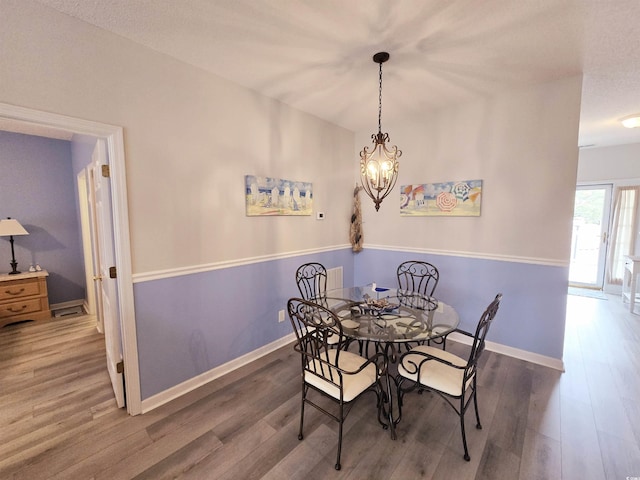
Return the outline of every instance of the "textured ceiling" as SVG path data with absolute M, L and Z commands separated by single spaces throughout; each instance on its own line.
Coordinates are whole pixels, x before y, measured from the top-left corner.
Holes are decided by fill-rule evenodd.
M 383 124 L 416 117 L 429 111 L 523 85 L 584 74 L 579 144 L 600 146 L 640 142 L 640 129 L 624 129 L 617 120 L 640 110 L 640 0 L 623 0 L 233 0 L 37 0 L 43 4 L 198 67 L 354 131 L 377 130 L 378 67 L 370 57 L 379 50 L 389 51 L 391 58 L 383 67 Z

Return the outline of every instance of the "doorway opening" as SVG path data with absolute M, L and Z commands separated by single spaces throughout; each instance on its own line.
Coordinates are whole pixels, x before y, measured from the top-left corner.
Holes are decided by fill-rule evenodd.
M 577 187 L 575 197 L 569 277 L 569 286 L 576 287 L 602 290 L 604 286 L 606 262 L 609 239 L 609 230 L 611 206 L 612 184 L 602 184 L 600 185 L 582 185 Z
M 131 270 L 131 250 L 129 240 L 129 226 L 125 171 L 123 129 L 119 127 L 0 103 L 0 122 L 6 126 L 15 124 L 18 132 L 48 137 L 47 132 L 66 132 L 75 135 L 97 139 L 104 143 L 109 166 L 111 205 L 109 213 L 111 215 L 110 232 L 113 243 L 114 257 L 113 278 L 117 277 L 112 298 L 117 298 L 111 308 L 118 320 L 117 331 L 121 338 L 123 364 L 116 366 L 123 373 L 127 397 L 126 409 L 129 414 L 134 415 L 142 413 L 139 368 L 133 299 L 133 286 Z M 107 365 L 109 369 L 115 366 Z

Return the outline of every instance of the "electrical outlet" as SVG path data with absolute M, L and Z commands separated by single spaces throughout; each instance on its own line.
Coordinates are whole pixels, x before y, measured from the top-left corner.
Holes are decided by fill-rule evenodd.
M 279 323 L 284 322 L 285 318 L 285 310 L 280 310 L 278 313 L 278 321 Z

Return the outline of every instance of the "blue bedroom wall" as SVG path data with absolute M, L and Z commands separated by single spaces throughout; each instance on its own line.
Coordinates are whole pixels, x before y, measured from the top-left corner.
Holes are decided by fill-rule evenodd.
M 71 157 L 71 143 L 66 141 L 0 131 L 0 161 L 2 172 L 0 179 L 0 214 L 3 218 L 10 217 L 18 219 L 28 232 L 28 236 L 16 237 L 14 243 L 18 270 L 25 272 L 32 265 L 38 264 L 49 272 L 47 282 L 50 303 L 54 304 L 85 298 L 84 268 L 76 206 L 74 179 Z M 0 241 L 0 272 L 9 272 L 10 248 L 8 240 L 3 237 Z

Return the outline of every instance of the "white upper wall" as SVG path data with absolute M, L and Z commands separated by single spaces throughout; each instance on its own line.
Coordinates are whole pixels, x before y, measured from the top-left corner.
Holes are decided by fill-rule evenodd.
M 31 0 L 0 0 L 0 67 L 1 75 L 0 102 L 124 127 L 133 273 L 139 273 L 200 265 L 287 252 L 347 244 L 353 185 L 354 134 L 215 76 L 43 6 Z M 244 176 L 249 174 L 313 182 L 314 211 L 325 211 L 325 220 L 318 221 L 313 217 L 245 217 Z
M 508 92 L 491 98 L 443 111 L 427 120 L 399 125 L 384 125 L 382 130 L 390 134 L 392 144 L 402 149 L 398 185 L 376 213 L 370 200 L 362 193 L 365 243 L 392 247 L 399 246 L 451 253 L 466 253 L 489 257 L 502 256 L 567 265 L 570 253 L 571 226 L 578 156 L 577 144 L 581 93 L 581 76 Z M 481 217 L 399 217 L 400 186 L 404 185 L 476 179 L 484 180 Z M 369 144 L 372 131 L 356 133 L 356 151 Z
M 589 182 L 611 181 L 618 180 L 622 181 L 627 180 L 635 180 L 634 184 L 640 182 L 640 144 L 628 144 L 624 145 L 596 148 L 587 148 L 580 150 L 577 181 L 580 183 Z
M 47 8 L 31 0 L 0 0 L 0 69 L 2 73 L 1 102 L 124 126 L 133 270 L 134 274 L 342 244 L 347 243 L 354 174 L 360 149 L 370 143 L 376 120 L 372 118 L 372 131 L 352 133 L 195 68 Z M 402 151 L 399 184 L 377 213 L 363 196 L 365 244 L 524 258 L 561 263 L 569 259 L 571 222 L 578 153 L 577 145 L 581 81 L 580 77 L 534 86 L 441 112 L 429 118 L 397 125 L 382 125 Z M 481 218 L 399 218 L 399 187 L 403 185 L 479 178 L 484 181 Z M 314 217 L 246 217 L 244 211 L 243 180 L 246 173 L 313 182 L 315 211 L 324 211 L 327 219 L 317 222 Z

